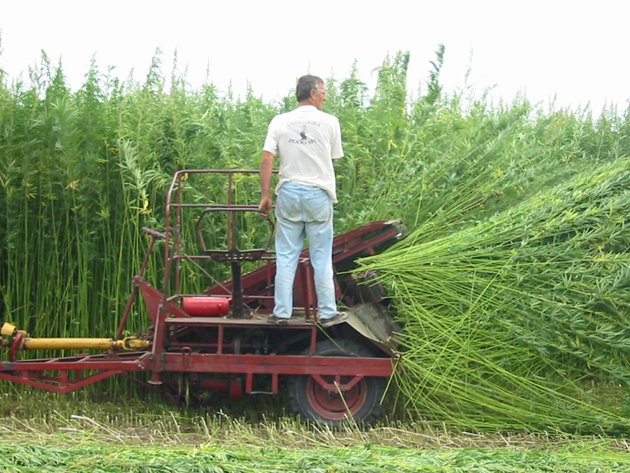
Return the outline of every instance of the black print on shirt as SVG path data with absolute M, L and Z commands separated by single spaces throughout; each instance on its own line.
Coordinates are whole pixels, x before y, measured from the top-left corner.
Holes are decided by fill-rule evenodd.
M 300 137 L 299 139 L 295 138 L 290 138 L 288 141 L 289 143 L 305 145 L 308 144 L 313 144 L 317 143 L 317 140 L 313 138 L 308 136 L 307 129 L 307 123 L 301 122 L 290 123 L 290 128 Z M 319 126 L 319 123 L 313 122 L 308 122 L 308 124 L 313 125 Z

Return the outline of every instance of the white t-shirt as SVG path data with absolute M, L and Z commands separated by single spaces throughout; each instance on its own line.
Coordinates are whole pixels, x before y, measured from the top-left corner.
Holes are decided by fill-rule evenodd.
M 278 115 L 270 122 L 263 149 L 280 158 L 279 171 L 279 180 L 276 191 L 286 182 L 290 181 L 320 187 L 327 191 L 333 202 L 337 202 L 335 177 L 333 164 L 333 160 L 343 157 L 339 120 L 334 116 L 319 110 L 311 105 L 300 106 L 291 112 Z

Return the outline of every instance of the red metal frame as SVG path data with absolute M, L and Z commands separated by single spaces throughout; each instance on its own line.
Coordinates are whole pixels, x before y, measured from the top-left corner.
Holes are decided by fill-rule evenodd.
M 11 363 L 3 363 L 0 378 L 12 382 L 59 393 L 68 393 L 124 372 L 140 372 L 155 373 L 166 372 L 222 374 L 240 374 L 245 376 L 246 384 L 245 393 L 251 394 L 254 376 L 271 376 L 274 395 L 278 392 L 278 377 L 282 375 L 312 375 L 324 387 L 330 387 L 321 377 L 326 375 L 354 377 L 349 383 L 341 386 L 341 390 L 348 390 L 364 377 L 369 376 L 388 377 L 392 372 L 393 366 L 391 358 L 354 357 L 350 364 L 345 357 L 328 357 L 285 355 L 266 355 L 202 354 L 187 352 L 163 354 L 159 363 L 152 352 L 134 352 L 115 356 L 107 355 L 80 355 L 55 359 L 23 360 Z M 83 372 L 96 372 L 84 377 Z
M 270 377 L 272 393 L 277 393 L 280 375 L 308 375 L 324 389 L 333 389 L 323 376 L 334 377 L 342 391 L 351 389 L 366 376 L 389 377 L 394 369 L 394 361 L 388 357 L 355 357 L 349 364 L 347 358 L 315 356 L 317 340 L 321 330 L 313 321 L 317 318 L 312 274 L 307 249 L 301 255 L 295 287 L 296 311 L 304 313 L 304 320 L 296 320 L 285 326 L 269 325 L 265 316 L 272 308 L 275 265 L 268 247 L 243 251 L 236 247 L 234 234 L 237 230 L 232 217 L 235 212 L 257 211 L 257 205 L 237 205 L 232 201 L 233 177 L 237 174 L 252 174 L 258 171 L 187 170 L 176 172 L 167 195 L 165 215 L 165 233 L 143 228 L 151 239 L 139 272 L 133 279 L 133 290 L 121 318 L 115 337 L 121 337 L 139 291 L 144 300 L 153 332 L 151 350 L 131 353 L 110 352 L 96 355 L 78 355 L 60 358 L 14 360 L 15 352 L 11 353 L 10 361 L 0 363 L 0 379 L 59 393 L 67 393 L 126 372 L 150 373 L 149 383 L 160 385 L 164 372 L 239 375 L 244 378 L 245 393 L 252 393 L 255 377 Z M 194 258 L 220 260 L 230 263 L 237 278 L 211 287 L 202 294 L 208 297 L 234 295 L 244 307 L 255 304 L 260 312 L 246 319 L 240 311 L 231 317 L 192 317 L 180 306 L 179 263 L 184 256 L 178 229 L 186 209 L 228 212 L 228 248 L 224 250 L 207 250 L 203 242 L 204 253 Z M 301 332 L 309 341 L 308 355 L 264 355 L 236 353 L 225 337 L 226 331 L 251 328 Z M 333 264 L 338 271 L 359 256 L 374 254 L 386 245 L 401 238 L 401 230 L 395 222 L 374 222 L 334 238 L 333 246 Z M 228 180 L 228 201 L 226 205 L 206 204 L 189 204 L 182 202 L 182 182 L 191 175 L 203 173 L 224 174 Z M 194 330 L 200 328 L 213 331 L 216 341 L 211 345 L 204 345 L 206 352 L 196 352 L 194 345 L 174 345 L 178 352 L 167 350 L 170 332 L 181 330 Z M 162 292 L 144 279 L 144 273 L 157 240 L 163 240 L 165 266 Z M 255 259 L 270 259 L 264 266 L 240 276 L 240 262 Z M 232 389 L 229 383 L 207 381 L 204 385 Z M 337 283 L 338 296 L 343 295 Z M 236 388 L 235 397 L 241 392 Z

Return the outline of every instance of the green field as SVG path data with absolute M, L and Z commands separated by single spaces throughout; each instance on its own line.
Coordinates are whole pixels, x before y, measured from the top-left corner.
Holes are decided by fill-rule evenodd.
M 394 379 L 387 400 L 386 417 L 374 428 L 331 431 L 295 422 L 282 399 L 249 402 L 239 407 L 215 399 L 201 410 L 174 408 L 125 380 L 109 380 L 78 396 L 38 398 L 34 392 L 1 384 L 0 471 L 627 471 L 630 417 L 630 113 L 611 108 L 594 117 L 589 110 L 547 109 L 522 97 L 511 103 L 492 103 L 471 91 L 445 92 L 439 80 L 444 51 L 438 47 L 431 74 L 422 84 L 407 84 L 408 55 L 402 52 L 384 59 L 374 91 L 352 71 L 347 78 L 327 78 L 327 110 L 340 118 L 345 154 L 337 167 L 339 203 L 334 213 L 337 234 L 376 220 L 400 219 L 409 229 L 409 237 L 385 253 L 361 261 L 360 271 L 374 271 L 387 288 L 392 314 L 401 325 L 401 371 Z M 122 81 L 93 65 L 79 90 L 68 89 L 61 67 L 54 67 L 44 55 L 27 82 L 9 83 L 0 70 L 0 317 L 38 337 L 110 337 L 114 335 L 148 242 L 141 227 L 163 230 L 165 192 L 178 169 L 257 169 L 268 122 L 276 114 L 296 106 L 289 83 L 285 100 L 265 104 L 252 89 L 243 97 L 221 96 L 211 82 L 192 91 L 179 71 L 164 73 L 159 55 L 144 82 Z M 250 222 L 240 236 L 247 245 L 260 246 L 259 223 Z M 138 309 L 130 320 L 129 333 L 147 328 L 146 315 Z M 218 200 L 225 189 L 211 186 L 195 190 L 200 198 Z M 163 267 L 153 259 L 146 270 L 147 281 L 161 281 Z M 257 185 L 249 185 L 239 198 L 258 203 Z M 203 289 L 199 280 L 188 280 L 188 291 Z M 125 400 L 130 408 L 93 400 Z
M 287 472 L 472 472 L 630 472 L 630 446 L 625 438 L 531 434 L 446 432 L 419 422 L 388 421 L 368 429 L 344 428 L 334 431 L 327 428 L 300 424 L 293 418 L 270 412 L 267 416 L 251 402 L 247 417 L 224 413 L 184 410 L 154 402 L 151 406 L 131 400 L 125 407 L 115 402 L 94 403 L 83 398 L 66 400 L 40 394 L 32 396 L 37 399 L 23 402 L 6 395 L 3 400 L 4 415 L 0 424 L 0 471 L 13 472 Z

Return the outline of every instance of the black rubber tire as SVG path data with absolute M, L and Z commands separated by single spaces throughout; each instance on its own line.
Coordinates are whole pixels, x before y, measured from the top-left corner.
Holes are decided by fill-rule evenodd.
M 382 413 L 383 409 L 381 401 L 387 385 L 387 379 L 380 377 L 365 377 L 355 386 L 342 397 L 336 392 L 325 391 L 311 376 L 290 376 L 287 385 L 288 395 L 291 408 L 304 420 L 312 421 L 332 427 L 336 427 L 348 421 L 348 412 L 356 424 L 365 425 L 372 425 Z M 317 355 L 324 356 L 375 356 L 369 348 L 348 340 L 326 340 L 319 343 L 317 347 Z

